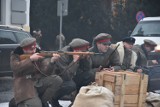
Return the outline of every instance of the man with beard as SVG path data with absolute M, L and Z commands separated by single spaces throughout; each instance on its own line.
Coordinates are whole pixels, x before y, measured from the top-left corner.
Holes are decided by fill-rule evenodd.
M 53 74 L 52 76 L 48 69 L 47 70 L 50 64 L 50 61 L 48 61 L 48 65 L 43 65 L 47 63 L 42 63 L 44 59 L 44 57 L 39 54 L 40 50 L 37 48 L 36 47 L 36 39 L 34 38 L 26 38 L 21 42 L 20 46 L 15 49 L 11 54 L 10 61 L 12 72 L 13 70 L 14 84 L 14 96 L 17 107 L 42 107 L 43 104 L 43 107 L 49 106 L 46 103 L 51 100 L 52 96 L 56 93 L 62 83 L 62 79 L 57 75 Z M 59 57 L 59 55 L 53 53 L 52 62 L 55 62 Z M 26 54 L 30 54 L 30 56 L 29 57 L 22 60 L 20 56 Z M 41 96 L 41 98 L 38 97 Z M 40 68 L 42 67 L 43 69 Z
M 57 61 L 53 64 L 56 65 L 52 68 L 55 69 L 52 71 L 57 72 L 58 72 L 62 79 L 63 79 L 63 83 L 53 99 L 51 103 L 52 107 L 63 107 L 59 104 L 58 100 L 65 95 L 71 94 L 72 92 L 76 90 L 78 92 L 82 86 L 85 86 L 89 84 L 94 81 L 94 76 L 92 72 L 90 71 L 91 67 L 91 61 L 90 56 L 86 55 L 70 55 L 64 54 L 63 56 L 62 54 L 58 61 Z M 61 49 L 61 51 L 68 52 L 66 51 L 73 52 L 84 52 L 88 51 L 89 46 L 89 42 L 83 39 L 77 38 L 76 38 L 72 40 L 68 45 Z M 73 99 L 71 100 L 74 100 L 74 96 Z
M 111 71 L 117 71 L 121 69 L 120 64 L 121 66 L 120 62 L 120 58 L 118 53 L 117 50 L 110 47 L 111 43 L 111 38 L 113 37 L 109 34 L 105 33 L 101 33 L 97 35 L 93 40 L 93 45 L 90 49 L 91 52 L 102 53 L 102 54 L 97 55 L 93 55 L 91 56 L 92 62 L 92 69 L 94 73 L 101 70 L 101 66 L 103 68 L 105 68 Z

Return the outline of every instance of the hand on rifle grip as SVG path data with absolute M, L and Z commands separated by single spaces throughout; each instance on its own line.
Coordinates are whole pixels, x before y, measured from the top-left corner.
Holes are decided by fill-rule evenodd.
M 75 62 L 79 60 L 80 56 L 81 55 L 73 55 L 73 61 Z
M 60 55 L 55 53 L 51 54 L 54 56 L 51 58 L 51 61 L 52 63 L 56 61 L 60 58 Z
M 103 68 L 103 70 L 104 70 L 112 72 L 114 71 L 114 67 L 109 67 L 111 68 Z
M 34 54 L 30 56 L 31 61 L 38 61 L 38 59 L 41 59 L 45 57 L 38 55 L 40 53 L 34 53 Z

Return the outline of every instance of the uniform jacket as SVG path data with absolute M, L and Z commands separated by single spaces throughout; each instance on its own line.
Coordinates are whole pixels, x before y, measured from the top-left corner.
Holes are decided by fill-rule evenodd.
M 92 68 L 94 69 L 95 68 L 99 68 L 101 66 L 104 68 L 114 67 L 115 71 L 116 70 L 122 69 L 120 67 L 121 63 L 120 65 L 120 58 L 118 53 L 117 50 L 111 55 L 111 53 L 115 50 L 113 48 L 109 47 L 107 51 L 107 52 L 100 54 L 96 54 L 91 56 L 92 64 Z M 95 45 L 89 49 L 91 50 L 89 51 L 94 52 L 99 53 L 99 52 L 96 46 Z M 110 55 L 110 59 L 109 57 Z
M 143 44 L 141 45 L 137 45 L 133 46 L 133 50 L 137 53 L 138 58 L 137 59 L 136 65 L 141 67 L 142 65 L 142 67 L 147 65 L 147 53 L 145 49 Z
M 137 55 L 133 50 L 129 50 L 125 48 L 124 49 L 123 42 L 119 42 L 115 45 L 118 45 L 119 43 L 119 47 L 117 49 L 118 52 L 120 57 L 121 68 L 124 70 L 130 69 L 133 70 L 135 68 L 137 59 Z
M 89 61 L 92 61 L 88 58 L 82 58 L 76 62 L 73 62 L 73 57 L 70 55 L 62 55 L 59 60 L 55 62 L 54 67 L 53 73 L 55 73 L 61 76 L 63 80 L 71 80 L 76 74 L 77 73 L 89 71 L 91 67 L 91 62 Z M 66 46 L 61 50 L 64 51 L 73 51 L 70 46 Z

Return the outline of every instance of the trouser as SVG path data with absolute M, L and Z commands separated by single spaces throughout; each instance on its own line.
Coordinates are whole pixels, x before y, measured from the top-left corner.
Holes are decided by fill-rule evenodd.
M 35 97 L 30 99 L 29 99 L 19 103 L 18 106 L 19 107 L 42 107 L 42 105 L 41 101 L 39 97 Z
M 38 93 L 42 101 L 42 103 L 46 103 L 46 102 L 51 100 L 55 95 L 59 89 L 63 82 L 63 80 L 61 79 L 62 78 L 56 75 L 52 75 L 47 77 L 42 78 L 37 82 L 35 83 L 35 87 L 37 87 Z
M 61 86 L 59 90 L 58 90 L 56 94 L 53 98 L 54 100 L 58 100 L 62 97 L 66 95 L 68 95 L 72 93 L 72 92 L 76 90 L 76 83 L 75 85 L 74 81 L 70 80 L 71 81 L 64 81 Z
M 77 92 L 79 92 L 79 91 L 82 86 L 86 86 L 95 81 L 95 73 L 91 71 L 86 71 L 88 72 L 77 72 L 73 79 L 74 80 L 76 84 Z
M 36 89 L 35 90 L 35 95 L 36 93 L 35 97 L 31 98 L 28 99 L 21 102 L 17 104 L 16 103 L 15 98 L 12 98 L 9 102 L 9 107 L 42 107 L 42 104 L 41 99 L 40 99 Z

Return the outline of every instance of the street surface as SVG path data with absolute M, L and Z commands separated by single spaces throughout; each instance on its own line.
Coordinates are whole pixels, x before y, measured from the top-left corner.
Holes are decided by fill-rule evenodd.
M 11 77 L 0 77 L 0 107 L 8 107 L 8 102 L 9 102 L 12 97 L 13 99 L 13 78 Z M 64 107 L 68 107 L 68 106 L 70 103 L 70 101 L 60 101 L 60 104 Z
M 4 102 L 8 102 L 13 96 L 13 78 L 11 77 L 0 77 L 0 103 Z

